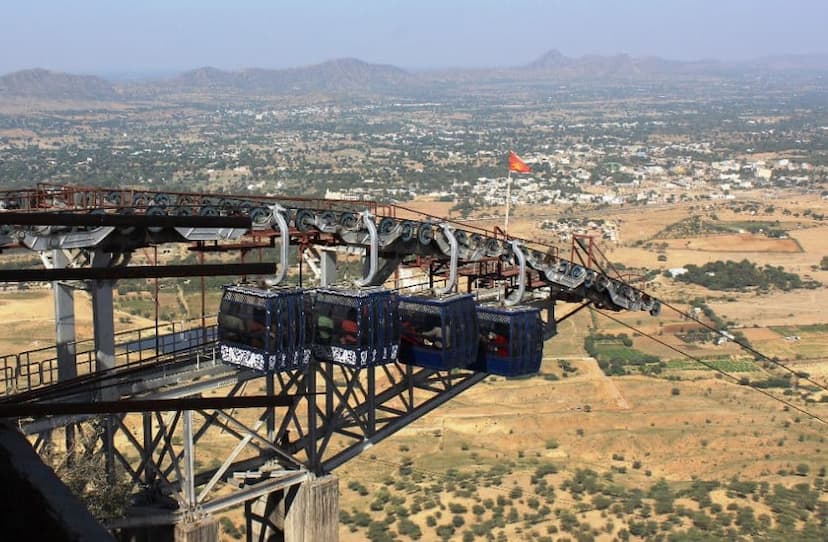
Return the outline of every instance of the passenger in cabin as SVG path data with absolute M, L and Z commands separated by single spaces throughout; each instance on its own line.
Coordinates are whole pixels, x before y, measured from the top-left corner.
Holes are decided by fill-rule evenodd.
M 401 326 L 401 342 L 417 345 L 415 344 L 420 344 L 420 340 L 419 333 L 417 327 L 413 321 L 407 320 L 403 320 Z
M 221 312 L 219 315 L 219 325 L 221 330 L 222 338 L 227 341 L 232 342 L 241 342 L 241 334 L 246 331 L 244 322 L 242 319 L 226 310 Z
M 246 320 L 248 344 L 252 347 L 261 349 L 265 347 L 266 315 L 266 311 L 261 308 L 253 308 Z
M 443 349 L 443 331 L 440 319 L 436 317 L 430 317 L 425 323 L 423 327 L 424 330 L 420 332 L 420 336 L 424 339 L 425 346 L 429 346 L 438 349 Z
M 248 314 L 246 319 L 247 323 L 248 331 L 252 333 L 258 333 L 265 330 L 266 314 L 265 309 L 259 308 L 253 308 Z
M 330 307 L 324 307 L 328 310 L 321 309 L 318 316 L 317 323 L 316 342 L 319 344 L 327 345 L 331 343 L 331 339 L 334 327 L 334 322 L 330 315 Z
M 509 357 L 509 349 L 508 338 L 506 334 L 497 333 L 495 330 L 488 332 L 487 339 L 487 347 L 488 351 L 493 353 L 499 357 Z
M 343 319 L 340 325 L 341 332 L 340 337 L 340 344 L 348 346 L 352 346 L 357 344 L 357 339 L 359 328 L 356 320 L 357 318 L 357 312 L 355 308 L 350 308 L 345 319 Z
M 424 316 L 420 314 L 412 314 L 409 318 L 402 321 L 401 328 L 401 341 L 416 345 L 437 348 L 442 348 L 443 333 L 441 322 L 439 317 L 431 316 Z

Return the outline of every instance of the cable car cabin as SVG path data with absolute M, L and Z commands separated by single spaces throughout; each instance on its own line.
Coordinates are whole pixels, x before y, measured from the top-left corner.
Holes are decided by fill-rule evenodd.
M 477 371 L 504 376 L 519 376 L 537 373 L 540 368 L 543 346 L 543 325 L 540 315 L 540 309 L 529 307 L 494 307 L 480 306 L 477 311 L 479 324 L 480 342 L 477 362 L 472 368 Z
M 313 291 L 313 331 L 312 352 L 317 359 L 355 368 L 361 368 L 383 364 L 395 361 L 398 354 L 400 335 L 398 308 L 398 295 L 394 292 L 379 287 L 359 290 L 317 289 Z
M 225 363 L 266 372 L 276 372 L 301 368 L 309 363 L 311 352 L 306 340 L 306 326 L 303 290 L 295 289 L 262 289 L 244 286 L 230 285 L 225 286 L 218 316 L 218 332 L 221 357 Z
M 479 339 L 477 308 L 474 298 L 471 294 L 453 294 L 445 297 L 401 296 L 399 307 L 401 326 L 401 335 L 399 360 L 404 363 L 438 370 L 468 367 L 477 360 Z

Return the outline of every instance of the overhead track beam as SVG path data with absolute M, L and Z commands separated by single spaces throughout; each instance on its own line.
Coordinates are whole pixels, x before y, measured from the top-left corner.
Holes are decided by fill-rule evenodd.
M 94 227 L 103 226 L 126 227 L 157 227 L 230 228 L 250 229 L 253 225 L 249 216 L 188 216 L 166 215 L 124 214 L 107 213 L 89 214 L 58 212 L 1 212 L 0 217 L 0 225 L 35 226 L 81 226 Z
M 106 280 L 181 277 L 208 276 L 273 275 L 276 271 L 276 264 L 272 262 L 255 263 L 209 264 L 150 266 L 135 266 L 104 268 L 30 269 L 6 270 L 0 270 L 0 282 L 25 282 L 83 280 Z

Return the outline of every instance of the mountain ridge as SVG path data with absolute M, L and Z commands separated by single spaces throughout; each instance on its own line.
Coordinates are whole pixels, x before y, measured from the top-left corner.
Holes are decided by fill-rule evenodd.
M 41 68 L 35 68 L 13 72 L 0 77 L 0 98 L 5 95 L 38 98 L 78 100 L 114 100 L 119 97 L 114 85 L 102 78 L 92 75 L 79 75 L 53 71 Z
M 511 67 L 466 69 L 462 68 L 411 72 L 390 64 L 371 63 L 355 58 L 338 58 L 311 65 L 277 69 L 252 67 L 236 70 L 226 70 L 210 66 L 197 67 L 167 78 L 115 83 L 94 75 L 81 75 L 52 71 L 39 68 L 14 72 L 0 76 L 0 95 L 60 99 L 116 100 L 139 96 L 197 92 L 273 95 L 326 93 L 331 94 L 387 94 L 425 87 L 435 82 L 469 83 L 486 80 L 632 80 L 636 79 L 705 76 L 722 77 L 756 72 L 777 73 L 801 71 L 828 72 L 828 55 L 820 54 L 800 55 L 779 55 L 738 62 L 727 62 L 711 59 L 691 60 L 671 60 L 653 56 L 635 57 L 625 54 L 570 57 L 555 49 L 550 49 L 526 64 Z

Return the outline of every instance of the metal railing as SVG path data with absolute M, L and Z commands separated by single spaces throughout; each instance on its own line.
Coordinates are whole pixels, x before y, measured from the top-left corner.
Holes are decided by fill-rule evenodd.
M 201 347 L 216 340 L 216 327 L 212 316 L 203 327 L 201 318 L 178 322 L 159 324 L 157 331 L 155 326 L 119 332 L 115 334 L 115 367 L 136 366 L 156 361 L 159 356 L 173 354 Z M 0 356 L 0 396 L 8 396 L 58 383 L 58 347 L 55 345 L 12 354 Z M 97 355 L 93 338 L 73 342 L 76 372 L 79 377 L 95 372 Z

